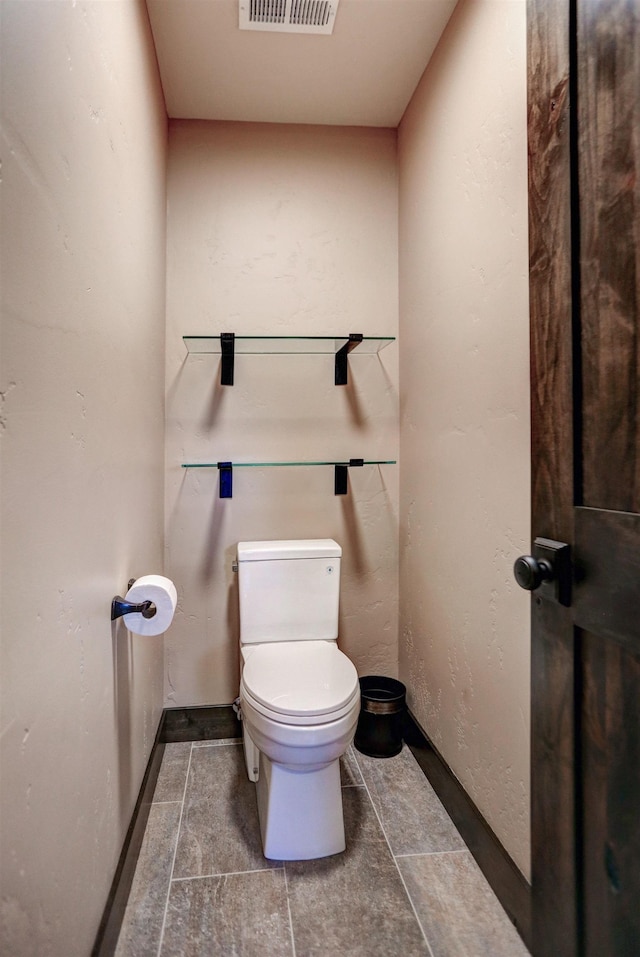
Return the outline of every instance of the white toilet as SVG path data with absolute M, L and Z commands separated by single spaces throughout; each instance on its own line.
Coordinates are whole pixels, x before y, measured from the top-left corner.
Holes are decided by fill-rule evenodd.
M 258 810 L 265 858 L 281 860 L 299 860 L 325 857 L 345 850 L 339 759 L 353 739 L 360 709 L 359 681 L 354 665 L 337 647 L 338 614 L 341 547 L 333 540 L 291 541 L 243 542 L 238 544 L 241 665 L 240 705 L 243 724 L 244 751 L 249 778 L 257 782 Z

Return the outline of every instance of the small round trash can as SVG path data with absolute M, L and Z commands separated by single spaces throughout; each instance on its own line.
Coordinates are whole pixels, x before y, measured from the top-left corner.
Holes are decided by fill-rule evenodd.
M 396 679 L 380 676 L 366 676 L 360 678 L 361 708 L 354 741 L 356 749 L 365 755 L 381 758 L 390 757 L 399 753 L 402 748 L 403 727 L 406 704 L 406 686 Z

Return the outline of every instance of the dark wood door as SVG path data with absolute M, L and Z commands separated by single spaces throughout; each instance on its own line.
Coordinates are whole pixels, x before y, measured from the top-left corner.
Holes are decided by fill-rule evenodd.
M 532 596 L 532 871 L 534 954 L 538 957 L 638 957 L 640 951 L 640 323 L 640 0 L 528 0 L 530 229 L 533 471 L 532 534 L 571 544 L 573 564 L 572 599 L 568 607 L 537 591 Z

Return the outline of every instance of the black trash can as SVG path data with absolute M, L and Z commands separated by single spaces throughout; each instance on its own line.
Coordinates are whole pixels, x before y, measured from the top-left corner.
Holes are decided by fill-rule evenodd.
M 399 753 L 402 748 L 403 727 L 406 704 L 406 686 L 396 679 L 380 676 L 366 676 L 359 679 L 361 692 L 361 709 L 354 740 L 355 748 L 365 755 L 381 758 L 391 757 Z

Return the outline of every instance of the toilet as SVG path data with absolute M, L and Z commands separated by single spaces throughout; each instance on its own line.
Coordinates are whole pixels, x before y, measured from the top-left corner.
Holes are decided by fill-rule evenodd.
M 240 542 L 236 548 L 239 585 L 241 676 L 239 703 L 242 722 L 244 753 L 249 779 L 256 782 L 259 820 L 265 858 L 279 860 L 306 860 L 336 854 L 345 849 L 345 839 L 339 761 L 354 737 L 360 708 L 360 692 L 356 667 L 337 647 L 341 547 L 331 539 L 312 540 Z

